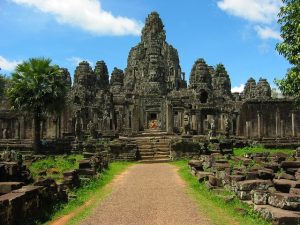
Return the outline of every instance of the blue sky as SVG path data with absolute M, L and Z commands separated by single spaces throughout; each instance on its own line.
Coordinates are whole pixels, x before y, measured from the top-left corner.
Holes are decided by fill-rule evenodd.
M 276 22 L 281 0 L 188 0 L 184 1 L 164 0 L 71 0 L 0 0 L 0 25 L 1 29 L 0 42 L 0 66 L 3 73 L 9 74 L 19 62 L 28 58 L 42 56 L 51 58 L 55 64 L 68 68 L 72 76 L 79 61 L 86 60 L 95 65 L 96 61 L 103 60 L 107 63 L 110 74 L 115 66 L 122 69 L 126 67 L 129 50 L 140 41 L 140 30 L 148 14 L 152 11 L 157 11 L 163 20 L 167 34 L 167 41 L 178 49 L 182 69 L 186 74 L 188 79 L 194 61 L 199 58 L 204 58 L 209 65 L 224 64 L 231 78 L 233 87 L 241 87 L 251 75 L 256 79 L 262 77 L 267 78 L 272 86 L 274 78 L 282 78 L 289 66 L 288 62 L 275 51 L 276 43 L 280 42 L 279 28 Z

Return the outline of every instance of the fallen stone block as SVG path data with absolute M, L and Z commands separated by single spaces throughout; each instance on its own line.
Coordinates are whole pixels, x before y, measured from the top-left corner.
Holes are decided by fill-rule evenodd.
M 198 170 L 202 171 L 203 169 L 203 165 L 202 161 L 198 160 L 190 160 L 188 163 L 188 164 L 190 167 L 196 169 L 194 170 Z
M 300 161 L 285 161 L 281 162 L 280 166 L 282 167 L 280 168 L 299 168 L 300 166 Z
M 246 173 L 246 180 L 253 180 L 257 179 L 259 175 L 258 171 L 250 171 Z
M 263 170 L 258 170 L 258 175 L 259 179 L 268 180 L 272 180 L 274 177 L 275 176 L 273 170 L 269 169 L 261 169 Z
M 284 172 L 285 173 L 278 173 L 275 175 L 276 179 L 283 179 L 292 180 L 296 180 L 295 177 L 295 176 L 289 174 Z
M 292 188 L 300 188 L 300 181 L 296 181 L 284 179 L 275 179 L 273 180 L 274 184 L 274 188 L 275 187 L 277 191 L 287 193 L 289 193 L 291 187 Z
M 91 169 L 78 169 L 77 171 L 79 176 L 95 176 L 96 174 L 95 170 Z
M 21 188 L 24 184 L 25 183 L 19 182 L 0 182 L 0 195 L 5 194 L 17 189 Z
M 292 194 L 296 195 L 300 195 L 300 188 L 291 188 L 289 193 Z
M 79 169 L 84 169 L 88 168 L 88 169 L 92 168 L 91 163 L 90 165 L 90 160 L 83 160 L 79 161 Z
M 251 198 L 252 202 L 256 205 L 266 205 L 268 202 L 269 193 L 268 191 L 260 190 L 252 190 L 251 193 Z
M 212 175 L 214 174 L 210 172 L 198 171 L 197 170 L 196 176 L 199 182 L 202 182 L 209 179 L 207 178 L 211 175 Z
M 237 190 L 242 191 L 260 190 L 266 190 L 270 187 L 274 185 L 273 184 L 270 180 L 244 180 L 246 181 L 241 181 L 237 182 Z
M 270 193 L 268 200 L 269 205 L 271 205 L 275 207 L 284 209 L 289 210 L 296 210 L 294 211 L 300 210 L 300 195 L 296 195 L 287 193 L 274 192 L 276 193 Z
M 208 180 L 211 185 L 212 186 L 217 187 L 221 187 L 222 185 L 222 180 L 217 178 L 213 175 L 209 175 Z
M 237 191 L 235 192 L 238 198 L 242 200 L 251 200 L 251 195 L 250 191 Z
M 291 211 L 285 210 L 268 205 L 254 205 L 254 210 L 267 220 L 272 221 L 272 224 L 275 225 L 299 225 L 300 223 L 300 215 L 297 213 L 293 211 Z

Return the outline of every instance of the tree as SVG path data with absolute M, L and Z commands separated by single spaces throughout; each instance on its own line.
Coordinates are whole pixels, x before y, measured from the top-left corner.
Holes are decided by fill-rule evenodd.
M 42 113 L 55 112 L 59 113 L 63 108 L 65 102 L 67 87 L 61 69 L 56 65 L 51 65 L 51 59 L 41 58 L 32 58 L 18 65 L 12 75 L 10 83 L 10 87 L 7 92 L 8 98 L 13 109 L 22 112 L 27 112 L 33 114 L 34 128 L 33 147 L 34 151 L 38 153 L 40 150 L 40 136 L 41 128 L 40 124 L 42 120 Z
M 4 95 L 5 87 L 6 84 L 4 83 L 6 83 L 5 76 L 1 74 L 0 75 L 0 98 Z
M 283 39 L 282 43 L 277 44 L 276 49 L 281 54 L 291 63 L 292 67 L 288 71 L 284 79 L 280 80 L 275 80 L 275 82 L 279 87 L 283 94 L 295 97 L 296 103 L 300 107 L 300 0 L 282 0 L 284 4 L 280 9 L 278 22 L 281 26 L 281 35 Z

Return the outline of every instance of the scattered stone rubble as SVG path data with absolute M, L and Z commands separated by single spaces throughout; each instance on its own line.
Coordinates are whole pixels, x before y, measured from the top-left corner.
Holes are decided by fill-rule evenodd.
M 108 153 L 104 151 L 85 154 L 85 159 L 79 162 L 79 168 L 72 171 L 68 171 L 63 174 L 63 181 L 60 183 L 51 178 L 44 178 L 45 173 L 42 172 L 40 178 L 34 182 L 30 173 L 17 153 L 13 152 L 5 152 L 0 161 L 0 224 L 10 225 L 23 224 L 27 219 L 40 218 L 45 212 L 47 213 L 51 212 L 53 206 L 59 202 L 63 202 L 68 200 L 68 190 L 80 187 L 81 181 L 85 181 L 92 179 L 100 172 L 108 168 L 109 158 Z
M 243 157 L 238 157 L 216 153 L 205 155 L 201 155 L 198 159 L 189 161 L 189 165 L 193 175 L 195 175 L 200 182 L 204 182 L 209 189 L 218 189 L 223 188 L 231 191 L 240 199 L 253 206 L 255 211 L 259 213 L 266 219 L 272 221 L 274 225 L 300 225 L 300 148 L 298 148 L 294 156 L 282 153 L 276 153 L 271 155 L 267 152 L 263 153 L 247 154 Z

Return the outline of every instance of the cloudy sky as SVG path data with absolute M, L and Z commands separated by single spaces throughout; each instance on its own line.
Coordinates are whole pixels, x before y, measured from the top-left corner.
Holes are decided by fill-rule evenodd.
M 267 78 L 272 86 L 274 78 L 282 78 L 289 66 L 285 59 L 275 51 L 276 43 L 281 41 L 279 27 L 276 22 L 281 0 L 187 0 L 183 1 L 165 0 L 72 0 L 0 0 L 0 64 L 1 72 L 9 75 L 16 65 L 23 60 L 33 57 L 43 56 L 52 58 L 54 63 L 69 69 L 72 75 L 79 62 L 83 60 L 89 61 L 93 67 L 98 60 L 103 60 L 107 63 L 110 73 L 114 67 L 125 69 L 129 50 L 140 41 L 140 32 L 146 17 L 152 11 L 157 11 L 163 20 L 167 34 L 167 41 L 178 49 L 182 68 L 188 78 L 192 65 L 197 58 L 204 58 L 209 65 L 224 64 L 231 77 L 233 89 L 238 91 L 251 75 L 256 79 L 262 77 Z

